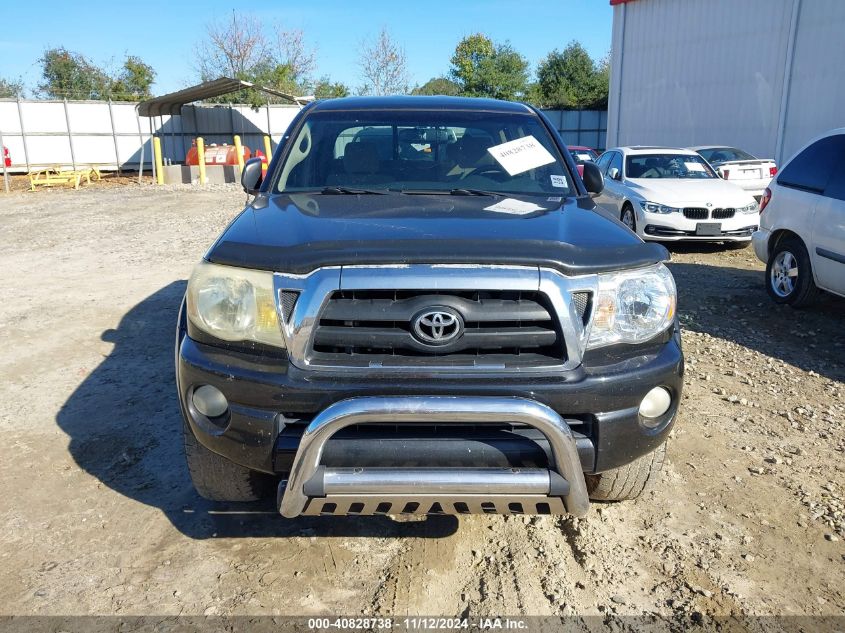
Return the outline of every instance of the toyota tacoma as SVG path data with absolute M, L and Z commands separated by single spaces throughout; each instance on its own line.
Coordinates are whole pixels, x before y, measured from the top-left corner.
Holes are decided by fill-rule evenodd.
M 285 517 L 305 515 L 527 513 L 585 515 L 591 500 L 634 499 L 657 477 L 681 396 L 683 360 L 676 310 L 676 290 L 663 245 L 644 242 L 616 218 L 593 203 L 604 182 L 596 165 L 585 162 L 582 178 L 570 153 L 543 113 L 525 104 L 455 97 L 376 97 L 323 100 L 305 106 L 291 123 L 264 175 L 257 160 L 246 163 L 240 180 L 251 200 L 211 247 L 191 275 L 177 324 L 176 373 L 189 474 L 199 495 L 216 501 L 250 501 L 275 492 L 278 511 Z

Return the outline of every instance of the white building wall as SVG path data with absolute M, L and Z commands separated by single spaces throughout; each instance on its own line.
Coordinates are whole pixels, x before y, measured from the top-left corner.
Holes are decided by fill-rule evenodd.
M 813 137 L 828 129 L 845 125 L 845 35 L 845 1 L 839 0 L 635 0 L 614 7 L 611 83 L 608 123 L 608 145 L 655 144 L 674 146 L 721 144 L 738 146 L 762 157 L 773 157 L 782 162 Z

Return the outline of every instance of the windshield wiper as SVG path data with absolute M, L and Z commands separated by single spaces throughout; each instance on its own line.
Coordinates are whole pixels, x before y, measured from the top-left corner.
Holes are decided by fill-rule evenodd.
M 327 195 L 383 195 L 387 193 L 386 191 L 380 190 L 363 189 L 338 186 L 330 186 L 322 189 L 320 193 Z
M 484 196 L 502 196 L 502 193 L 485 190 L 477 189 L 457 188 L 453 189 L 448 192 L 452 195 L 461 195 Z
M 502 193 L 477 189 L 456 188 L 448 190 L 434 189 L 402 189 L 390 190 L 407 195 L 453 195 L 476 196 L 502 196 Z

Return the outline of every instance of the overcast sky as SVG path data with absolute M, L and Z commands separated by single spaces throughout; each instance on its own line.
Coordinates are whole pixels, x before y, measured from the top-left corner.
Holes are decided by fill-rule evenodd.
M 66 2 L 41 1 L 35 5 L 11 0 L 2 2 L 0 38 L 0 78 L 25 80 L 29 94 L 41 79 L 37 60 L 46 48 L 61 46 L 84 55 L 99 65 L 119 65 L 126 53 L 140 56 L 158 72 L 154 93 L 163 94 L 197 82 L 193 47 L 204 35 L 206 22 L 229 15 L 233 8 L 255 14 L 269 23 L 277 21 L 290 29 L 303 29 L 307 42 L 317 49 L 318 75 L 326 74 L 354 88 L 360 83 L 356 52 L 362 39 L 374 36 L 383 25 L 405 48 L 413 84 L 448 72 L 450 57 L 458 41 L 465 35 L 480 31 L 497 41 L 508 41 L 532 62 L 532 69 L 552 48 L 562 49 L 570 40 L 579 39 L 596 59 L 607 54 L 610 48 L 612 13 L 608 0 L 535 0 L 526 3 L 515 0 L 379 0 L 356 2 L 339 0 L 242 2 L 237 5 L 219 0 L 168 2 L 161 0 L 69 6 Z

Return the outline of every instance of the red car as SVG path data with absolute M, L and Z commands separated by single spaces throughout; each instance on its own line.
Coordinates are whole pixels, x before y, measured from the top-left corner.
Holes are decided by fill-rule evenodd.
M 570 152 L 577 163 L 587 161 L 596 162 L 598 158 L 598 154 L 594 149 L 584 146 L 567 146 Z
M 5 146 L 1 149 L 3 149 L 3 157 L 4 163 L 6 167 L 11 167 L 12 162 L 11 159 L 10 154 L 8 149 Z

